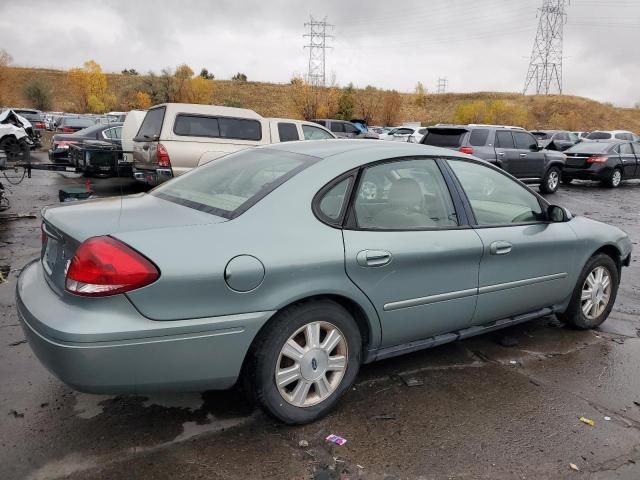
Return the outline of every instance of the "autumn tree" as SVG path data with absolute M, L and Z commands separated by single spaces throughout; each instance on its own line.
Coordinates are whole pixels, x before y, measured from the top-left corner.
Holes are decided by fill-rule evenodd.
M 35 108 L 39 110 L 49 110 L 52 105 L 52 90 L 39 79 L 33 79 L 23 87 L 23 95 L 28 102 Z
M 232 79 L 233 81 L 237 81 L 246 82 L 247 80 L 247 75 L 243 73 L 239 72 L 233 76 Z
M 324 87 L 307 82 L 301 78 L 290 81 L 293 92 L 292 97 L 295 109 L 301 117 L 307 120 L 326 117 L 334 117 L 338 108 L 339 89 L 334 85 L 328 87 Z
M 132 68 L 130 69 L 124 69 L 120 72 L 124 75 L 129 76 L 138 76 L 139 74 L 136 69 Z
M 99 64 L 92 60 L 85 62 L 82 68 L 74 68 L 69 71 L 67 75 L 67 80 L 69 85 L 74 93 L 76 106 L 80 112 L 103 113 L 113 108 L 116 102 L 116 96 L 108 92 L 108 81 Z
M 379 90 L 372 86 L 368 86 L 362 90 L 358 90 L 356 94 L 356 114 L 368 124 L 372 124 L 375 117 L 378 113 L 381 105 L 381 96 Z
M 207 68 L 202 68 L 200 73 L 199 76 L 207 80 L 212 80 L 215 78 L 214 74 L 209 72 Z
M 416 85 L 415 90 L 415 104 L 418 106 L 422 107 L 426 107 L 427 99 L 427 91 L 423 84 L 419 81 Z
M 400 94 L 395 90 L 387 90 L 383 96 L 381 118 L 383 125 L 388 126 L 394 125 L 399 122 L 400 112 L 402 101 Z
M 0 49 L 0 105 L 4 104 L 4 87 L 6 80 L 6 73 L 7 67 L 12 63 L 13 59 L 9 53 L 5 49 Z
M 335 116 L 337 119 L 346 120 L 352 120 L 355 106 L 354 92 L 355 90 L 352 83 L 351 83 L 342 90 L 338 99 L 337 108 L 337 112 Z

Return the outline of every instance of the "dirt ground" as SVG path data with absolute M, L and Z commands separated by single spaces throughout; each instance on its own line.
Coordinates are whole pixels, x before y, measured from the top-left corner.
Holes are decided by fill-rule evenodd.
M 628 182 L 613 191 L 585 182 L 563 187 L 549 200 L 569 208 L 572 212 L 619 226 L 630 234 L 635 246 L 631 267 L 624 270 L 618 299 L 610 318 L 597 332 L 571 331 L 551 317 L 498 332 L 363 367 L 356 384 L 327 418 L 303 427 L 286 427 L 267 417 L 234 391 L 162 395 L 147 397 L 100 396 L 75 393 L 47 372 L 31 352 L 16 318 L 14 291 L 20 269 L 40 252 L 39 208 L 58 202 L 58 189 L 86 181 L 76 174 L 33 171 L 33 177 L 10 189 L 11 213 L 34 216 L 0 220 L 0 266 L 9 271 L 8 281 L 0 285 L 0 479 L 153 479 L 250 479 L 357 479 L 472 479 L 533 478 L 640 479 L 640 262 L 640 182 Z M 98 195 L 119 195 L 136 189 L 126 180 L 92 181 Z M 331 432 L 347 439 L 345 446 L 334 446 L 323 441 Z M 407 378 L 419 379 L 422 385 L 407 387 Z M 578 421 L 581 416 L 594 420 L 595 427 Z

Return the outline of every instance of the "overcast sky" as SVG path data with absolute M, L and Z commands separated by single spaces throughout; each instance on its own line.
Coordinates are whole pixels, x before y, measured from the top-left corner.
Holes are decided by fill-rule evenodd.
M 450 91 L 518 91 L 522 89 L 537 25 L 536 12 L 543 0 L 442 0 L 364 1 L 332 0 L 312 1 L 290 0 L 182 0 L 178 1 L 112 0 L 101 2 L 74 0 L 10 2 L 2 0 L 0 4 L 0 47 L 10 52 L 16 65 L 61 68 L 77 66 L 87 59 L 95 59 L 108 72 L 134 67 L 141 73 L 187 62 L 197 73 L 204 66 L 219 78 L 229 78 L 238 71 L 246 73 L 250 80 L 286 82 L 295 74 L 306 74 L 308 51 L 304 49 L 305 22 L 313 15 L 335 24 L 333 47 L 327 54 L 327 71 L 341 86 L 351 82 L 362 87 L 369 85 L 411 92 L 419 80 L 431 91 L 436 90 L 439 75 L 448 77 Z M 568 10 L 564 49 L 564 92 L 627 106 L 640 102 L 640 0 L 572 0 Z

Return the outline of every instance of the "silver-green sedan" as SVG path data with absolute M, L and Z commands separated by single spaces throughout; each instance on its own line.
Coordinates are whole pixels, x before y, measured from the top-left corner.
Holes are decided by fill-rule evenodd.
M 24 269 L 17 285 L 18 312 L 31 346 L 42 363 L 67 384 L 81 391 L 109 393 L 230 388 L 241 378 L 268 412 L 287 423 L 307 423 L 326 413 L 355 380 L 360 364 L 450 342 L 551 314 L 576 328 L 595 328 L 606 319 L 614 305 L 622 268 L 630 262 L 631 242 L 623 231 L 553 206 L 506 173 L 482 161 L 452 151 L 408 143 L 330 140 L 285 143 L 236 153 L 196 169 L 145 194 L 89 201 L 44 210 L 42 256 Z

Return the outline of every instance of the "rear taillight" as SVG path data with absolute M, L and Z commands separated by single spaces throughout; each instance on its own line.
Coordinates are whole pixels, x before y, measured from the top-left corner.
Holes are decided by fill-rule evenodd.
M 35 124 L 35 128 L 38 129 L 45 129 L 45 124 L 41 122 L 38 122 Z
M 475 152 L 474 151 L 472 147 L 463 147 L 465 146 L 461 147 L 460 146 L 459 151 L 462 153 L 471 155 Z
M 73 133 L 75 129 L 67 127 L 62 127 L 60 130 L 60 132 L 65 133 Z
M 66 277 L 65 288 L 68 292 L 82 296 L 100 297 L 118 294 L 133 290 L 151 284 L 159 278 L 160 274 L 156 266 L 143 256 L 122 242 L 107 236 L 89 238 L 79 246 L 69 266 Z
M 77 141 L 67 141 L 63 140 L 56 143 L 54 143 L 54 149 L 59 148 L 69 148 L 69 145 L 74 145 L 80 143 Z
M 591 164 L 594 163 L 606 163 L 608 160 L 608 156 L 603 156 L 595 155 L 588 158 L 587 159 L 587 163 Z
M 159 166 L 162 167 L 170 168 L 171 167 L 171 163 L 170 158 L 168 152 L 165 147 L 161 144 L 159 143 L 157 146 L 157 158 Z

